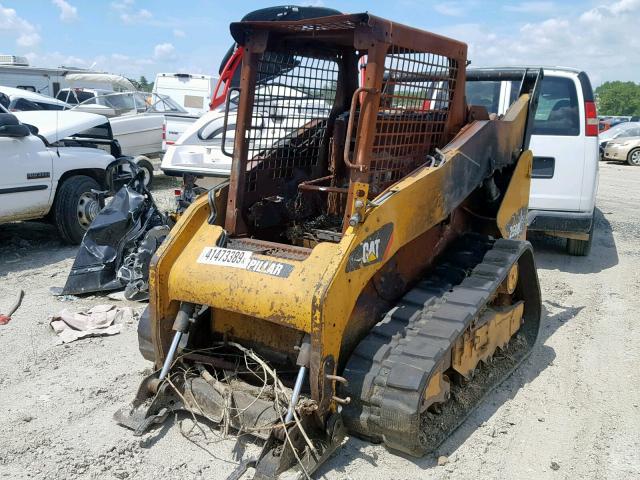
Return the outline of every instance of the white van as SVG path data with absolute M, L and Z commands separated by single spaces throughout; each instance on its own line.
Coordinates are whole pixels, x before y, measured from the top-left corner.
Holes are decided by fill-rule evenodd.
M 572 255 L 587 256 L 591 248 L 598 177 L 599 146 L 598 141 L 598 120 L 593 92 L 587 73 L 575 69 L 560 67 L 543 67 L 544 77 L 541 83 L 539 102 L 533 125 L 530 147 L 534 155 L 528 222 L 528 229 L 567 239 L 567 252 Z M 504 68 L 471 68 L 467 70 L 467 82 L 466 91 L 468 104 L 485 106 L 489 113 L 504 114 L 510 105 L 518 97 L 520 81 L 516 79 L 519 73 L 524 71 L 525 67 L 508 67 Z M 503 80 L 495 80 L 497 74 Z
M 217 81 L 217 77 L 207 75 L 178 73 L 159 73 L 156 77 L 153 89 L 153 93 L 169 96 L 172 99 L 191 114 L 199 116 L 208 111 L 215 85 Z

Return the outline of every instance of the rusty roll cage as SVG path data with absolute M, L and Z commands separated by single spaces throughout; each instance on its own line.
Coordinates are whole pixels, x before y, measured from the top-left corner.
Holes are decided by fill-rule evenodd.
M 291 178 L 295 167 L 304 167 L 309 175 L 297 181 L 300 191 L 314 190 L 346 194 L 345 220 L 357 213 L 364 203 L 355 200 L 374 197 L 425 162 L 428 154 L 449 142 L 466 122 L 464 89 L 467 45 L 460 42 L 363 13 L 284 22 L 251 21 L 231 23 L 231 35 L 245 52 L 241 73 L 240 92 L 225 228 L 231 235 L 242 236 L 248 233 L 243 212 L 252 203 L 270 195 L 276 195 L 284 179 Z M 292 119 L 288 127 L 300 154 L 293 158 L 287 153 L 265 155 L 266 145 L 280 145 L 274 127 L 262 128 L 267 133 L 259 139 L 256 132 L 264 122 L 264 110 L 280 102 L 287 121 L 292 111 L 289 91 L 268 98 L 265 93 L 268 78 L 285 78 L 289 75 L 289 87 L 306 89 L 333 102 L 328 116 L 314 101 L 302 108 L 298 125 Z M 335 146 L 330 139 L 337 116 L 349 112 L 343 156 L 344 164 L 330 166 L 328 156 L 335 158 Z M 358 78 L 365 54 L 366 64 L 360 82 Z M 342 184 L 336 181 L 339 172 L 344 172 Z M 325 163 L 320 163 L 319 157 L 325 157 Z M 296 74 L 286 73 L 298 69 Z M 311 58 L 306 63 L 300 59 Z

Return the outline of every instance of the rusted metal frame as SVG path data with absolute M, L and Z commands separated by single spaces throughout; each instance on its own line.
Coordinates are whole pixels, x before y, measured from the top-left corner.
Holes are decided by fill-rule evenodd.
M 304 191 L 317 191 L 335 193 L 347 193 L 348 189 L 339 187 L 318 185 L 316 184 L 321 182 L 333 180 L 335 177 L 332 175 L 322 177 L 304 182 L 302 182 L 298 185 L 298 189 Z
M 367 95 L 376 93 L 375 89 L 363 87 L 359 87 L 353 92 L 346 134 L 346 139 L 343 152 L 343 159 L 348 168 L 357 170 L 361 172 L 366 171 L 366 165 L 361 164 L 359 165 L 352 162 L 350 156 L 351 144 L 351 140 L 353 137 L 353 126 L 356 121 L 356 116 L 359 120 L 360 115 L 356 115 L 359 99 L 363 96 L 365 100 L 362 102 L 363 106 L 367 99 Z M 354 151 L 358 151 L 359 139 L 361 137 L 357 134 Z M 355 133 L 359 134 L 359 127 Z
M 466 44 L 443 36 L 424 31 L 365 13 L 340 15 L 293 21 L 276 22 L 260 21 L 236 22 L 231 24 L 230 29 L 235 40 L 240 44 L 244 44 L 246 34 L 260 30 L 267 30 L 284 34 L 305 36 L 310 38 L 317 37 L 325 37 L 331 35 L 342 36 L 347 31 L 359 30 L 363 32 L 367 31 L 370 40 L 392 44 L 419 51 L 423 51 L 459 60 L 460 65 L 466 58 Z M 356 45 L 359 50 L 367 50 L 368 46 Z
M 337 15 L 293 21 L 276 22 L 268 21 L 257 21 L 235 22 L 230 25 L 231 34 L 237 42 L 242 43 L 247 31 L 261 29 L 267 29 L 285 34 L 304 33 L 312 36 L 325 34 L 327 32 L 342 32 L 352 30 L 358 25 L 366 22 L 369 17 L 367 14 L 350 14 L 348 15 Z
M 350 220 L 355 212 L 356 198 L 363 190 L 364 185 L 365 196 L 368 196 L 368 185 L 370 178 L 370 168 L 381 94 L 386 54 L 389 45 L 375 41 L 369 29 L 362 28 L 355 31 L 354 43 L 356 48 L 363 50 L 363 46 L 367 50 L 368 56 L 364 89 L 365 88 L 367 92 L 362 103 L 358 117 L 354 150 L 355 156 L 354 160 L 350 161 L 345 153 L 345 162 L 350 168 L 350 181 L 343 220 L 343 234 L 349 226 Z M 345 145 L 345 152 L 347 152 L 353 136 L 348 130 Z M 352 102 L 356 101 L 358 96 L 354 94 Z M 354 112 L 353 104 L 350 112 Z M 352 113 L 349 118 L 352 122 Z
M 466 60 L 467 46 L 465 43 L 439 35 L 421 30 L 374 16 L 370 16 L 369 24 L 378 35 L 377 40 L 384 41 L 399 47 L 426 53 L 433 54 L 455 59 L 463 64 Z
M 234 371 L 237 370 L 238 366 L 237 364 L 217 357 L 196 353 L 190 352 L 192 353 L 186 353 L 181 357 L 185 360 L 190 360 L 199 363 L 210 365 L 217 368 Z
M 251 125 L 254 99 L 257 65 L 262 54 L 265 50 L 268 36 L 268 32 L 262 32 L 254 36 L 241 48 L 245 48 L 242 65 L 240 86 L 241 94 L 237 112 L 236 133 L 234 140 L 234 151 L 231 169 L 225 228 L 230 235 L 239 235 L 247 232 L 247 227 L 241 213 L 244 201 L 246 166 L 248 151 L 248 140 L 245 133 Z
M 327 160 L 329 149 L 329 141 L 331 128 L 338 111 L 334 102 L 329 116 L 314 120 L 298 128 L 298 132 L 289 134 L 286 138 L 291 138 L 292 143 L 300 143 L 301 147 L 296 149 L 296 153 L 303 150 L 303 143 L 310 142 L 309 150 L 304 157 L 297 155 L 282 155 L 279 149 L 272 149 L 271 154 L 261 158 L 253 157 L 247 164 L 247 182 L 251 182 L 252 188 L 247 188 L 245 195 L 245 204 L 248 205 L 280 190 L 283 182 L 289 180 L 289 175 L 284 174 L 287 164 L 292 168 L 306 168 L 306 178 L 316 178 L 326 175 L 328 170 Z M 345 50 L 323 42 L 320 47 L 310 48 L 299 39 L 282 34 L 278 34 L 269 39 L 269 52 L 284 54 L 295 52 L 313 61 L 309 68 L 316 68 L 316 62 L 326 66 L 317 70 L 331 71 L 335 76 L 340 76 L 340 68 L 343 63 L 342 58 L 345 54 Z M 336 98 L 340 94 L 336 90 Z M 252 149 L 249 143 L 250 155 Z M 327 66 L 332 64 L 333 68 Z
M 453 92 L 453 96 L 449 102 L 449 110 L 444 130 L 445 141 L 450 140 L 464 124 L 465 118 L 464 96 L 466 72 L 467 45 L 461 42 L 438 35 L 391 22 L 372 16 L 372 20 L 382 24 L 387 24 L 383 29 L 385 33 L 385 38 L 396 46 L 425 53 L 447 57 L 450 62 L 454 60 L 456 70 L 455 83 L 447 88 L 448 92 Z M 455 67 L 450 65 L 450 69 Z
M 450 98 L 449 105 L 449 112 L 444 130 L 445 141 L 451 140 L 463 126 L 466 120 L 465 94 L 466 70 L 466 51 L 465 58 L 461 61 L 457 59 L 453 59 L 457 64 L 456 69 L 455 84 L 449 87 L 449 91 L 453 93 L 453 98 Z
M 292 254 L 292 259 L 305 260 L 310 254 L 312 249 L 297 246 L 273 242 L 251 238 L 243 238 L 241 239 L 231 239 L 229 245 L 233 248 L 238 248 L 244 246 L 249 250 L 259 254 L 263 251 L 268 250 L 278 250 Z
M 353 164 L 357 167 L 352 169 L 350 177 L 351 184 L 347 204 L 348 208 L 353 197 L 353 182 L 369 183 L 369 172 L 371 161 L 371 155 L 376 133 L 376 128 L 385 64 L 385 60 L 389 45 L 371 40 L 370 46 L 368 50 L 368 57 L 365 82 L 364 88 L 368 91 L 361 106 L 358 121 Z M 357 38 L 355 43 L 363 43 L 364 38 Z

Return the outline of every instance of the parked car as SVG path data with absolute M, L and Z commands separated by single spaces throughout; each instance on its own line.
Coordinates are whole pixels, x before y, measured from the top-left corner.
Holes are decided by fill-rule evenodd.
M 0 161 L 3 167 L 3 174 L 0 178 L 0 223 L 45 218 L 52 220 L 65 242 L 79 244 L 86 230 L 99 211 L 99 203 L 92 190 L 105 190 L 105 172 L 107 167 L 121 153 L 118 144 L 113 138 L 110 124 L 104 116 L 87 113 L 59 111 L 34 111 L 10 113 L 0 106 Z
M 134 91 L 130 92 L 116 92 L 93 89 L 72 89 L 68 91 L 64 90 L 60 93 L 72 98 L 72 103 L 81 100 L 73 109 L 103 114 L 115 120 L 114 133 L 119 140 L 125 154 L 133 156 L 142 155 L 147 156 L 166 151 L 166 146 L 174 143 L 179 137 L 200 116 L 191 114 L 167 95 Z M 160 127 L 159 114 L 164 120 L 164 124 Z M 139 116 L 132 126 L 132 116 Z
M 165 175 L 181 177 L 188 174 L 201 178 L 198 182 L 199 186 L 206 188 L 219 183 L 219 177 L 226 178 L 230 175 L 231 157 L 223 153 L 222 144 L 224 121 L 224 111 L 216 110 L 206 113 L 190 126 L 185 131 L 173 145 L 168 145 L 160 167 Z M 233 111 L 228 114 L 227 125 L 227 132 L 225 141 L 226 151 L 230 152 L 233 148 L 236 123 L 236 115 Z
M 606 148 L 604 150 L 604 160 L 624 161 L 633 166 L 640 166 L 640 134 L 639 136 L 619 138 L 607 142 Z
M 80 94 L 71 97 L 75 102 L 86 90 L 91 92 L 86 104 L 72 105 L 58 99 L 22 90 L 5 87 L 0 87 L 0 93 L 7 92 L 12 95 L 9 105 L 13 105 L 13 111 L 26 111 L 72 109 L 77 111 L 101 114 L 110 117 L 110 121 L 114 138 L 118 140 L 123 154 L 134 157 L 134 161 L 145 171 L 146 186 L 150 187 L 153 177 L 154 167 L 148 157 L 155 155 L 162 149 L 164 115 L 160 113 L 160 109 L 168 111 L 178 106 L 171 107 L 163 105 L 171 99 L 164 100 L 156 99 L 155 103 L 145 100 L 152 95 L 137 92 L 133 94 L 141 96 L 137 103 L 146 105 L 141 112 L 148 109 L 153 115 L 136 116 L 130 109 L 120 116 L 114 116 L 117 110 L 111 106 L 104 105 L 105 101 L 101 96 L 94 96 L 99 92 L 105 92 L 112 105 L 123 105 L 128 101 L 116 98 L 129 94 L 97 89 L 74 89 Z M 150 111 L 153 106 L 158 107 L 158 112 Z
M 67 104 L 59 100 L 26 90 L 16 88 L 0 86 L 0 93 L 5 94 L 8 99 L 8 104 L 4 107 L 11 112 L 18 111 L 45 110 L 63 110 L 68 108 Z
M 604 160 L 604 153 L 608 143 L 609 142 L 616 139 L 620 140 L 635 137 L 640 137 L 640 122 L 623 122 L 625 123 L 620 123 L 609 129 L 599 134 L 599 144 L 600 158 Z
M 573 255 L 589 255 L 593 236 L 595 202 L 598 182 L 598 120 L 593 92 L 589 78 L 585 72 L 575 69 L 559 67 L 544 67 L 544 77 L 542 81 L 538 108 L 534 120 L 530 147 L 534 155 L 528 221 L 530 231 L 541 231 L 545 233 L 567 239 L 567 252 Z M 470 105 L 484 105 L 490 113 L 502 115 L 517 98 L 520 82 L 525 67 L 507 67 L 503 68 L 473 68 L 467 70 L 467 100 Z M 489 74 L 493 77 L 498 72 L 505 78 L 500 81 L 484 81 Z
M 69 103 L 73 109 L 78 111 L 96 113 L 107 116 L 110 120 L 114 135 L 120 143 L 123 153 L 144 162 L 143 168 L 148 171 L 144 181 L 151 181 L 153 177 L 153 167 L 148 157 L 158 156 L 163 147 L 164 114 L 157 112 L 150 108 L 147 95 L 141 92 L 116 92 L 99 89 L 63 89 L 58 93 L 57 98 Z
M 236 97 L 232 92 L 225 136 L 225 106 L 207 113 L 189 127 L 174 145 L 168 147 L 160 167 L 166 175 L 176 176 L 193 175 L 199 178 L 198 185 L 202 187 L 210 187 L 220 182 L 220 177 L 226 178 L 230 175 L 231 161 L 236 124 Z M 328 114 L 330 107 L 324 100 L 312 98 L 303 91 L 275 83 L 268 83 L 256 89 L 256 98 L 261 99 L 277 99 L 277 103 L 267 103 L 261 100 L 257 100 L 254 108 L 261 110 L 262 115 L 254 126 L 254 139 L 260 139 L 265 148 L 271 147 L 275 142 L 287 140 L 303 124 L 313 120 L 313 116 L 321 117 Z M 225 144 L 223 148 L 223 137 Z
M 623 124 L 630 121 L 628 118 L 622 118 L 616 117 L 614 118 L 609 118 L 603 119 L 599 121 L 599 133 L 603 133 L 616 126 L 620 124 Z

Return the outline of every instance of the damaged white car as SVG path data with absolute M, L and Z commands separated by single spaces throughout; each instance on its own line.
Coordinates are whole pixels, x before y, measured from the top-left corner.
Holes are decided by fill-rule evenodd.
M 78 244 L 100 208 L 97 197 L 92 191 L 105 190 L 105 171 L 107 166 L 121 155 L 119 145 L 113 138 L 110 124 L 104 116 L 88 113 L 57 111 L 35 111 L 10 113 L 0 105 L 0 164 L 2 168 L 0 179 L 0 224 L 15 221 L 45 218 L 53 222 L 64 240 L 69 243 Z

